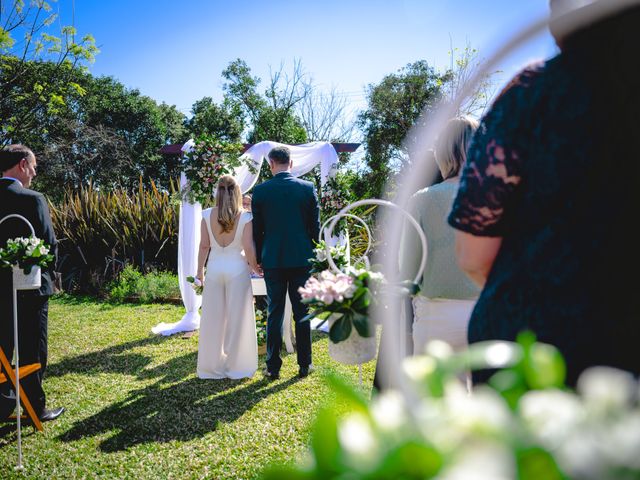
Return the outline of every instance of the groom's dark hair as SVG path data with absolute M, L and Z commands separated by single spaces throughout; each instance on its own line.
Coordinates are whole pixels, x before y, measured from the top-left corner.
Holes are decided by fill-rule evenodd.
M 290 160 L 290 149 L 284 146 L 280 146 L 278 147 L 273 147 L 268 154 L 268 158 L 272 161 L 277 164 L 289 164 Z

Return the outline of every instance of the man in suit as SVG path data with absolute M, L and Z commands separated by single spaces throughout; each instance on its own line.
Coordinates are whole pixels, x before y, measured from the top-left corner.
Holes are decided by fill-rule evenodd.
M 64 408 L 46 409 L 46 397 L 42 387 L 42 380 L 47 364 L 47 347 L 48 299 L 54 293 L 53 285 L 55 261 L 50 266 L 42 269 L 41 287 L 36 290 L 18 291 L 18 304 L 19 356 L 21 365 L 41 363 L 41 370 L 24 378 L 21 383 L 41 421 L 52 421 L 64 412 Z M 0 150 L 0 170 L 2 174 L 0 181 L 0 219 L 11 214 L 18 214 L 24 217 L 32 224 L 36 236 L 50 246 L 50 251 L 57 260 L 57 243 L 47 203 L 43 195 L 27 188 L 36 174 L 36 157 L 29 148 L 18 144 L 5 147 Z M 0 345 L 10 361 L 13 355 L 14 343 L 13 322 L 12 269 L 0 268 Z M 27 225 L 21 220 L 12 218 L 3 222 L 0 231 L 0 247 L 4 247 L 8 239 L 19 237 L 29 237 L 31 233 Z M 13 412 L 15 405 L 15 395 L 8 381 L 0 387 L 0 420 L 6 418 Z
M 310 322 L 300 322 L 307 314 L 307 307 L 302 302 L 298 289 L 304 285 L 310 275 L 309 258 L 313 257 L 313 241 L 318 238 L 320 228 L 318 199 L 313 183 L 294 178 L 291 173 L 292 164 L 289 149 L 285 147 L 276 147 L 269 152 L 268 159 L 273 178 L 255 187 L 252 199 L 253 230 L 258 262 L 263 269 L 268 301 L 267 336 L 267 354 L 265 376 L 274 379 L 278 379 L 282 362 L 280 355 L 284 311 L 287 292 L 291 301 L 294 319 L 299 377 L 305 377 L 309 374 L 312 361 Z

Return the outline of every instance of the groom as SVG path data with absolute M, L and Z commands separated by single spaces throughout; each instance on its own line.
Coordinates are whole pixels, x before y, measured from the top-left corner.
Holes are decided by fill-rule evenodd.
M 253 232 L 258 262 L 263 268 L 268 300 L 267 339 L 267 352 L 265 376 L 274 379 L 278 379 L 282 362 L 280 355 L 283 319 L 287 291 L 291 302 L 294 319 L 299 377 L 307 377 L 311 363 L 311 335 L 310 322 L 300 322 L 307 314 L 307 307 L 302 303 L 298 288 L 304 285 L 310 274 L 309 258 L 313 257 L 313 242 L 319 236 L 319 204 L 313 184 L 293 177 L 291 173 L 292 165 L 289 148 L 283 146 L 273 148 L 267 156 L 273 178 L 255 187 L 252 198 Z

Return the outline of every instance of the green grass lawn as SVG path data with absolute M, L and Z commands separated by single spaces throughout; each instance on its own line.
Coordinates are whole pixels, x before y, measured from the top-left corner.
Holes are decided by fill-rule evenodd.
M 51 300 L 49 323 L 49 363 L 44 384 L 49 407 L 65 406 L 68 410 L 58 420 L 44 424 L 44 432 L 36 434 L 30 426 L 23 429 L 23 451 L 25 470 L 20 474 L 14 471 L 17 455 L 15 424 L 4 424 L 0 434 L 0 478 L 69 479 L 81 478 L 154 479 L 186 478 L 239 479 L 256 478 L 267 464 L 295 461 L 305 452 L 312 421 L 319 406 L 333 397 L 322 377 L 328 371 L 341 373 L 355 383 L 358 379 L 357 367 L 338 364 L 328 357 L 326 335 L 315 332 L 313 347 L 315 373 L 304 379 L 298 379 L 295 354 L 285 356 L 280 379 L 274 382 L 266 381 L 259 372 L 249 380 L 200 380 L 195 375 L 198 335 L 185 339 L 180 336 L 161 337 L 150 334 L 151 327 L 160 322 L 173 322 L 180 319 L 184 311 L 182 307 L 170 305 L 112 305 L 89 299 L 64 297 Z M 363 367 L 363 391 L 369 395 L 374 369 L 374 361 Z M 261 356 L 260 369 L 265 364 Z

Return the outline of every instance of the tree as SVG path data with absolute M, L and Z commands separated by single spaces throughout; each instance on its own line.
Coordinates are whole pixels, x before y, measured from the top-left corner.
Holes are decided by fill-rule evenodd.
M 195 102 L 192 107 L 192 117 L 185 122 L 186 129 L 190 136 L 194 138 L 204 134 L 211 135 L 227 141 L 238 142 L 244 129 L 244 125 L 241 108 L 238 104 L 233 105 L 229 102 L 224 102 L 220 105 L 216 104 L 211 97 L 205 97 Z
M 166 159 L 159 154 L 159 149 L 166 143 L 176 143 L 186 140 L 186 133 L 183 126 L 184 116 L 173 106 L 157 103 L 134 89 L 129 89 L 111 77 L 95 77 L 76 69 L 74 79 L 83 88 L 83 95 L 68 93 L 64 100 L 66 105 L 56 116 L 46 115 L 47 134 L 41 134 L 37 131 L 29 133 L 30 142 L 39 157 L 44 175 L 36 177 L 38 188 L 55 198 L 60 198 L 66 187 L 76 187 L 92 182 L 96 188 L 107 190 L 115 188 L 136 189 L 141 177 L 147 185 L 153 180 L 157 185 L 167 188 L 171 179 L 179 175 L 178 159 Z M 39 68 L 43 65 L 31 63 L 30 67 Z
M 264 95 L 260 95 L 257 90 L 261 80 L 257 77 L 252 76 L 250 69 L 242 59 L 236 59 L 221 73 L 226 81 L 223 87 L 226 102 L 241 111 L 248 129 L 247 140 L 251 143 L 268 140 L 286 143 L 303 143 L 307 141 L 306 132 L 295 111 L 295 107 L 307 94 L 303 80 L 304 74 L 300 61 L 294 62 L 294 69 L 291 77 L 285 73 L 283 65 L 277 70 L 271 72 L 269 85 L 265 91 Z
M 65 99 L 71 92 L 80 95 L 84 93 L 82 87 L 74 81 L 76 69 L 85 65 L 93 60 L 98 51 L 92 35 L 86 35 L 77 43 L 75 27 L 67 26 L 60 27 L 60 37 L 47 33 L 57 17 L 51 10 L 50 3 L 43 0 L 32 0 L 27 3 L 22 0 L 0 1 L 0 75 L 2 79 L 0 86 L 0 145 L 21 141 L 35 128 L 39 127 L 44 116 L 58 114 L 65 106 Z M 49 76 L 39 75 L 33 64 L 49 63 L 52 68 L 48 68 Z
M 385 76 L 379 84 L 367 86 L 367 109 L 359 114 L 357 124 L 364 134 L 367 170 L 363 175 L 361 184 L 354 187 L 361 194 L 373 197 L 381 196 L 386 183 L 390 180 L 394 189 L 393 181 L 397 173 L 404 168 L 410 168 L 412 162 L 407 153 L 420 139 L 412 136 L 421 129 L 413 129 L 417 122 L 430 122 L 430 112 L 441 102 L 449 102 L 456 98 L 470 78 L 474 76 L 480 65 L 478 51 L 468 46 L 460 53 L 456 48 L 451 51 L 451 67 L 441 73 L 422 60 L 409 64 L 396 73 Z M 458 114 L 465 114 L 476 116 L 482 113 L 487 106 L 494 84 L 492 77 L 495 72 L 486 76 L 472 95 L 466 98 L 458 110 Z
M 355 124 L 349 117 L 347 98 L 333 86 L 328 92 L 322 92 L 314 85 L 313 80 L 309 78 L 306 82 L 306 87 L 308 94 L 304 96 L 298 104 L 296 109 L 309 141 L 333 141 L 342 142 L 352 140 Z
M 446 102 L 452 102 L 461 94 L 464 87 L 476 74 L 481 67 L 482 60 L 477 49 L 472 48 L 468 42 L 464 49 L 460 50 L 452 46 L 449 52 L 450 60 L 450 66 L 448 72 L 449 80 L 444 86 L 444 97 Z M 495 71 L 483 77 L 480 82 L 471 95 L 464 98 L 458 110 L 458 115 L 463 114 L 475 117 L 481 117 L 488 105 L 490 100 L 494 96 L 496 86 L 492 76 L 501 72 Z
M 416 122 L 425 108 L 429 109 L 435 107 L 443 92 L 443 86 L 449 79 L 449 73 L 440 74 L 424 60 L 406 65 L 396 73 L 385 76 L 379 84 L 367 86 L 367 109 L 359 114 L 357 124 L 363 132 L 367 151 L 366 160 L 368 171 L 364 176 L 364 182 L 368 187 L 367 196 L 379 197 L 387 180 L 400 169 L 407 156 L 405 139 L 411 128 Z

